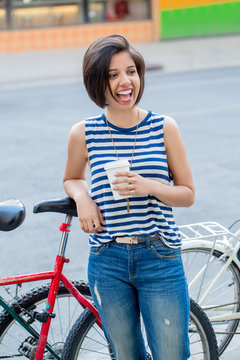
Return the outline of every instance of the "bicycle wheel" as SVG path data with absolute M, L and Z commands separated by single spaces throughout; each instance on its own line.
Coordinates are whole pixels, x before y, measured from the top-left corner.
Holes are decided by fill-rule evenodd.
M 208 262 L 211 249 L 209 248 L 198 248 L 192 249 L 183 249 L 182 257 L 188 284 L 189 284 L 189 291 L 191 298 L 197 301 L 211 320 L 214 316 L 232 313 L 240 311 L 240 274 L 237 266 L 233 263 L 231 263 L 219 280 L 205 298 L 201 298 L 210 284 L 219 273 L 226 260 L 221 252 L 215 251 L 213 252 L 213 256 L 205 275 L 196 277 Z M 238 326 L 239 320 L 235 319 L 236 320 L 216 321 L 211 321 L 217 338 L 219 353 L 221 355 L 228 345 L 232 338 Z M 221 306 L 225 304 L 226 306 Z
M 0 359 L 14 359 L 16 356 L 19 359 L 34 358 L 34 354 L 36 349 L 36 340 L 4 310 L 0 315 Z M 48 338 L 48 342 L 53 346 L 57 353 L 61 354 L 65 339 L 70 329 L 83 310 L 77 301 L 68 291 L 62 283 L 60 285 L 54 309 L 54 313 L 56 314 L 56 318 L 52 320 Z M 26 321 L 28 318 L 23 309 L 30 311 L 32 307 L 36 307 L 33 311 L 40 311 L 46 308 L 47 300 L 50 284 L 48 284 L 43 286 L 33 289 L 12 302 L 11 307 L 16 313 L 21 315 Z M 85 282 L 75 281 L 73 283 L 82 294 L 90 297 L 90 291 L 88 286 Z M 35 321 L 30 325 L 38 332 L 40 332 L 41 322 Z M 46 351 L 43 359 L 53 359 L 54 357 Z
M 110 347 L 105 337 L 103 332 L 96 323 L 96 318 L 87 308 L 80 316 L 69 333 L 65 343 L 62 355 L 62 360 L 92 359 L 97 360 L 115 359 Z M 191 356 L 190 359 L 195 360 L 218 360 L 218 352 L 216 338 L 211 324 L 204 312 L 192 299 L 190 305 L 191 305 L 189 331 L 189 335 Z M 147 352 L 149 360 L 152 359 L 151 353 L 148 346 L 146 345 Z

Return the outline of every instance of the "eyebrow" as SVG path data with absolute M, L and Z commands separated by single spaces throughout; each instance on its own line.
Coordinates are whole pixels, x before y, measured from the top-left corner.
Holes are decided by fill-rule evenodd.
M 136 68 L 136 66 L 135 65 L 131 65 L 127 67 L 127 69 L 132 68 Z M 117 71 L 119 69 L 110 69 L 108 70 L 109 72 L 113 71 Z

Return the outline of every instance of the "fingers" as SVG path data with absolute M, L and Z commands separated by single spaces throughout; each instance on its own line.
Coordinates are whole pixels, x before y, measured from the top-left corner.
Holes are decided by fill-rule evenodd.
M 115 184 L 119 184 L 126 183 L 131 184 L 135 182 L 135 177 L 137 176 L 133 173 L 131 172 L 120 172 L 122 173 L 117 173 L 115 174 L 115 178 L 112 182 L 112 184 L 117 185 Z
M 116 178 L 112 183 L 114 185 L 113 190 L 114 190 L 118 191 L 120 195 L 130 195 L 134 193 L 135 188 L 135 184 L 136 180 L 135 177 L 136 177 L 134 173 L 130 172 L 122 172 L 115 174 Z
M 120 172 L 116 174 L 116 180 L 115 178 L 113 182 L 112 180 L 113 188 L 113 189 L 119 193 L 119 195 L 128 196 L 135 196 L 148 195 L 148 188 L 146 187 L 147 183 L 143 176 L 140 175 L 134 172 Z
M 97 209 L 100 222 L 102 225 L 106 225 L 106 223 L 102 214 L 98 206 Z
M 116 177 L 131 177 L 135 176 L 135 173 L 130 171 L 125 171 L 127 172 L 118 172 L 113 175 Z
M 124 185 L 114 186 L 114 188 L 113 189 L 119 193 L 119 195 L 127 196 L 134 195 L 135 195 L 135 186 L 134 186 L 130 184 L 128 185 Z
M 80 225 L 83 231 L 87 233 L 95 233 L 102 232 L 102 228 L 100 222 L 98 218 L 97 218 L 93 220 L 90 220 L 92 219 L 86 220 L 79 219 L 80 223 Z
M 79 216 L 79 219 L 80 225 L 83 231 L 87 233 L 95 233 L 102 232 L 103 229 L 102 228 L 101 224 L 104 225 L 106 225 L 102 214 L 99 208 L 96 206 L 94 213 L 96 214 L 92 214 L 91 212 L 85 215 L 87 216 Z

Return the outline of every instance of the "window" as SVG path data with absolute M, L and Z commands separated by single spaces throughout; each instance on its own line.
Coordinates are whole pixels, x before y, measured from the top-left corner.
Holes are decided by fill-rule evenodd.
M 88 5 L 88 10 L 89 22 L 117 21 L 126 21 L 139 20 L 146 19 L 150 17 L 150 1 L 146 0 L 113 0 L 97 1 L 89 0 Z
M 146 19 L 150 17 L 150 0 L 0 0 L 0 29 L 11 28 L 32 28 L 54 26 L 60 26 L 87 23 L 109 22 L 116 21 L 128 21 Z
M 0 29 L 6 29 L 7 27 L 7 17 L 6 4 L 5 0 L 0 0 Z

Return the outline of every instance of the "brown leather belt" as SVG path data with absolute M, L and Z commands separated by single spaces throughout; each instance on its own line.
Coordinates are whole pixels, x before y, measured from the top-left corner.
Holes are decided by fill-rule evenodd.
M 121 243 L 130 245 L 137 244 L 146 243 L 146 237 L 144 236 L 133 236 L 131 237 L 115 237 L 115 239 L 114 239 L 117 243 Z M 155 241 L 160 239 L 160 237 L 158 233 L 154 235 L 149 237 L 150 242 Z

